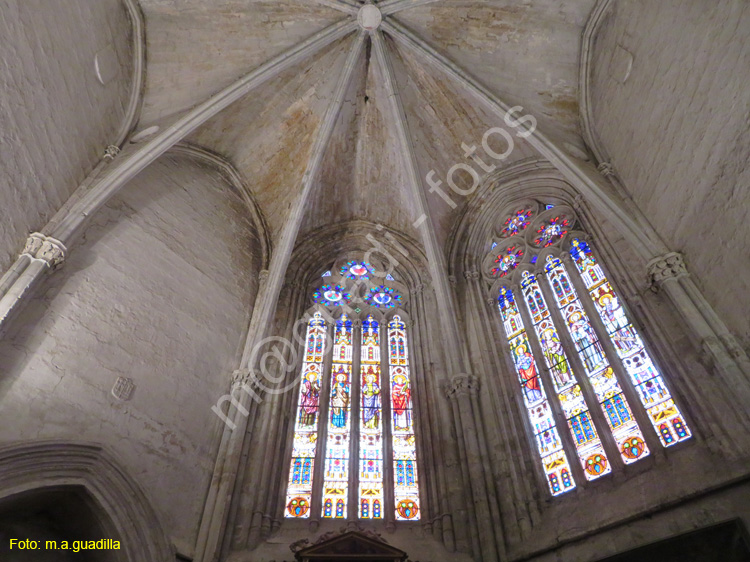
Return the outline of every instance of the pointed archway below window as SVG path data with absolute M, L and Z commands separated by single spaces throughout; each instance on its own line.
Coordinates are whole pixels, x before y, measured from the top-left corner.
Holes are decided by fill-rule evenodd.
M 302 548 L 295 551 L 295 559 L 300 562 L 355 562 L 359 561 L 376 562 L 404 562 L 407 558 L 407 553 L 389 545 L 377 534 L 357 531 L 325 533 L 316 543 L 308 546 L 298 543 Z

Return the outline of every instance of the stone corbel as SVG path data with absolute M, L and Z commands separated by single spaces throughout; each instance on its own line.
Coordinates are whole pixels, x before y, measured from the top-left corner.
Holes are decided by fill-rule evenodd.
M 44 261 L 51 270 L 62 264 L 66 256 L 67 250 L 64 244 L 58 240 L 38 232 L 29 235 L 22 253 L 36 259 Z
M 669 280 L 676 280 L 683 277 L 687 277 L 689 274 L 685 265 L 682 254 L 675 252 L 671 252 L 661 256 L 657 257 L 651 260 L 647 265 L 648 276 L 652 288 L 661 286 L 665 282 Z

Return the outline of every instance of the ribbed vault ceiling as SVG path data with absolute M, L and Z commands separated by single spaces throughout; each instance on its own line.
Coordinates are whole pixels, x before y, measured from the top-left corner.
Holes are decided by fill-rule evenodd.
M 400 0 L 397 12 L 384 17 L 386 21 L 397 21 L 441 54 L 447 56 L 508 104 L 524 106 L 550 138 L 581 146 L 578 128 L 578 59 L 582 29 L 595 0 L 446 0 L 431 2 Z M 147 77 L 140 128 L 169 121 L 278 54 L 342 19 L 353 19 L 360 4 L 354 0 L 140 0 L 147 26 Z M 298 193 L 314 140 L 327 110 L 344 62 L 356 41 L 357 30 L 312 55 L 239 100 L 200 127 L 187 140 L 224 156 L 235 165 L 249 184 L 276 238 Z M 299 235 L 328 224 L 360 219 L 381 223 L 420 239 L 414 224 L 418 208 L 405 184 L 409 180 L 381 69 L 368 39 L 348 86 L 344 102 L 323 159 Z M 421 179 L 432 169 L 442 181 L 451 165 L 466 161 L 461 144 L 479 145 L 485 130 L 503 124 L 459 84 L 384 32 Z M 438 244 L 442 245 L 466 199 L 454 195 L 457 205 L 454 210 L 434 193 L 426 197 Z M 516 137 L 516 148 L 503 165 L 537 154 L 529 145 Z M 469 176 L 458 174 L 467 184 Z

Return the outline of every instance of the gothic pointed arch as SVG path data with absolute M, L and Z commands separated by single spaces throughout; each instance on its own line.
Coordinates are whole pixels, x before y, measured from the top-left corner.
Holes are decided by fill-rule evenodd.
M 48 490 L 63 490 L 78 487 L 84 489 L 100 510 L 102 519 L 111 522 L 112 529 L 120 538 L 125 560 L 132 562 L 151 560 L 158 562 L 172 562 L 175 555 L 157 514 L 140 487 L 115 457 L 105 448 L 98 444 L 66 441 L 40 441 L 33 443 L 13 444 L 0 447 L 0 502 L 23 494 Z

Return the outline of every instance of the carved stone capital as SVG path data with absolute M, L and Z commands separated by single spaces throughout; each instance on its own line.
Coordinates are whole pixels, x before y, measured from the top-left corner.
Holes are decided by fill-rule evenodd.
M 471 271 L 464 271 L 464 275 L 465 279 L 469 280 L 473 280 L 475 281 L 479 279 L 480 278 L 480 274 L 479 272 L 474 270 L 469 270 Z
M 357 318 L 351 320 L 352 324 L 352 327 L 356 329 L 360 329 L 362 327 L 362 323 L 361 319 Z
M 38 258 L 46 261 L 50 268 L 54 268 L 60 265 L 64 260 L 66 256 L 66 248 L 61 242 L 48 236 L 35 256 Z
M 647 267 L 649 278 L 653 284 L 661 285 L 664 282 L 671 279 L 678 279 L 682 277 L 686 277 L 688 274 L 683 257 L 680 253 L 675 252 L 671 252 L 653 259 L 648 263 Z
M 457 283 L 457 280 L 455 276 L 451 275 L 449 275 L 448 278 L 449 283 L 453 286 L 455 287 Z
M 597 166 L 597 170 L 605 177 L 611 176 L 615 175 L 615 171 L 613 166 L 611 162 L 602 162 Z
M 473 395 L 477 393 L 479 389 L 479 379 L 474 375 L 462 373 L 452 377 L 450 383 L 446 389 L 446 395 L 450 398 L 465 395 Z
M 27 239 L 24 249 L 22 253 L 30 256 L 31 257 L 36 257 L 37 252 L 41 249 L 43 243 L 47 238 L 45 235 L 38 232 L 33 232 L 35 233 L 31 233 Z
M 121 151 L 119 147 L 115 145 L 110 145 L 106 147 L 103 156 L 103 160 L 111 161 L 120 154 Z
M 492 297 L 488 297 L 486 300 L 486 303 L 492 307 L 497 306 L 498 300 Z
M 50 268 L 54 268 L 60 265 L 65 259 L 67 250 L 64 244 L 58 240 L 37 232 L 29 235 L 24 249 L 22 253 L 28 255 L 33 258 L 45 261 Z
M 419 283 L 421 284 L 414 285 L 416 286 L 413 288 L 413 292 L 416 296 L 417 295 L 421 294 L 424 290 L 425 287 L 424 284 Z
M 249 382 L 251 378 L 251 372 L 247 369 L 236 369 L 232 374 L 231 386 L 233 390 L 243 386 Z
M 264 283 L 267 279 L 269 275 L 269 271 L 265 269 L 264 269 L 259 272 L 258 276 L 259 282 Z

